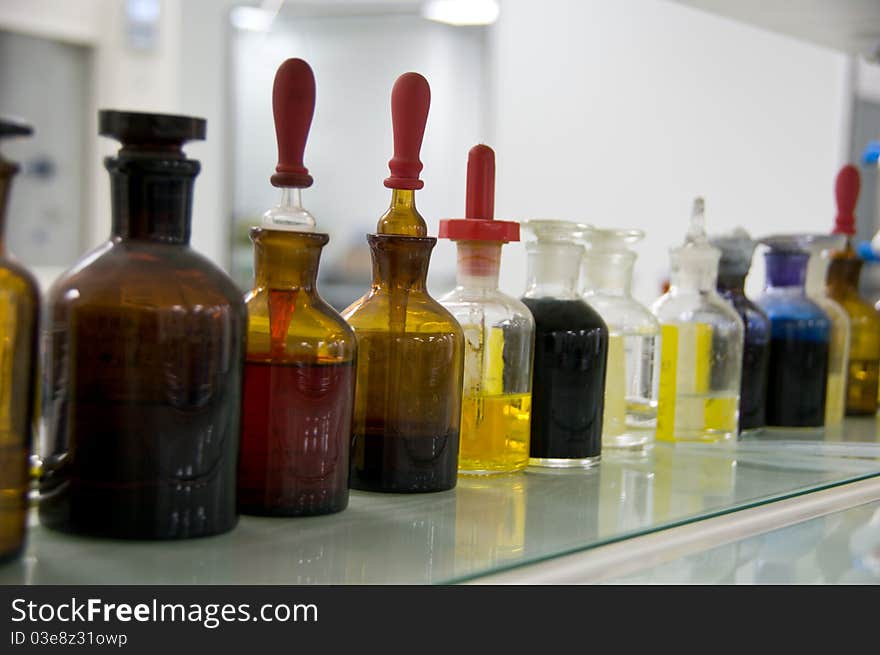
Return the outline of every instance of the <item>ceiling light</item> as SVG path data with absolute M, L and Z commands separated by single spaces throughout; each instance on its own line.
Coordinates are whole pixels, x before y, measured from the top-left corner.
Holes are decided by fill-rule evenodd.
M 429 20 L 457 26 L 467 26 L 488 25 L 493 23 L 497 20 L 500 10 L 497 0 L 429 0 L 422 5 L 422 16 Z
M 236 28 L 242 30 L 261 32 L 268 32 L 284 1 L 285 0 L 262 0 L 260 7 L 248 6 L 241 6 L 233 8 L 230 13 L 230 22 Z

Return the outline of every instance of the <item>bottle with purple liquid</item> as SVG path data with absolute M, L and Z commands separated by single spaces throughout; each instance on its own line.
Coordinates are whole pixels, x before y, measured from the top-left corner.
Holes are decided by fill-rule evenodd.
M 771 326 L 770 360 L 766 404 L 766 425 L 777 427 L 820 427 L 824 425 L 832 322 L 822 308 L 805 294 L 805 279 L 812 238 L 808 235 L 781 235 L 760 239 L 770 249 L 766 254 L 766 285 L 764 293 L 756 302 L 770 318 Z

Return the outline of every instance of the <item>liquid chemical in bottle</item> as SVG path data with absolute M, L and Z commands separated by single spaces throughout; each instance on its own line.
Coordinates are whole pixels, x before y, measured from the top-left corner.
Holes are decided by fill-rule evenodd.
M 463 333 L 454 316 L 427 293 L 426 280 L 431 251 L 437 240 L 427 236 L 426 223 L 415 208 L 414 191 L 423 187 L 419 154 L 430 101 L 428 82 L 418 73 L 406 73 L 397 80 L 392 91 L 392 117 L 394 136 L 394 156 L 389 163 L 391 174 L 384 185 L 393 190 L 390 208 L 379 221 L 376 234 L 368 235 L 373 265 L 372 289 L 342 313 L 356 333 L 358 342 L 357 380 L 351 446 L 351 486 L 355 489 L 386 492 L 430 492 L 450 489 L 456 485 L 461 414 L 463 355 Z
M 731 304 L 742 319 L 744 326 L 744 342 L 739 415 L 739 431 L 745 433 L 759 430 L 766 425 L 766 401 L 768 369 L 770 352 L 770 321 L 766 314 L 745 295 L 744 286 L 757 242 L 753 241 L 745 230 L 740 228 L 729 234 L 710 237 L 710 244 L 722 251 L 716 288 L 719 294 Z
M 201 166 L 184 156 L 183 143 L 205 137 L 205 120 L 189 117 L 101 110 L 99 117 L 100 134 L 121 140 L 123 148 L 105 161 L 112 180 L 112 236 L 58 279 L 50 291 L 46 377 L 49 450 L 44 457 L 40 519 L 44 525 L 64 531 L 129 539 L 169 539 L 212 535 L 232 529 L 237 523 L 236 479 L 241 421 L 241 394 L 247 314 L 240 290 L 225 273 L 189 247 L 193 182 Z
M 858 171 L 853 165 L 846 165 L 838 174 L 835 191 L 838 210 L 833 233 L 845 235 L 847 240 L 844 248 L 833 254 L 828 271 L 827 284 L 828 295 L 842 306 L 849 316 L 851 333 L 846 390 L 846 414 L 851 415 L 874 415 L 878 407 L 878 377 L 880 373 L 880 316 L 873 306 L 859 296 L 859 282 L 863 261 L 855 251 L 852 239 L 856 231 L 854 212 L 860 188 L 860 179 Z
M 17 174 L 19 166 L 0 156 L 0 562 L 13 559 L 21 553 L 25 544 L 27 524 L 28 494 L 30 484 L 29 459 L 33 442 L 37 351 L 40 303 L 38 286 L 33 276 L 7 252 L 5 236 L 7 205 L 12 178 Z M 31 127 L 16 121 L 0 118 L 0 139 L 31 135 Z
M 495 156 L 492 148 L 478 144 L 470 150 L 468 160 L 466 219 L 445 219 L 441 221 L 439 236 L 456 241 L 458 252 L 457 287 L 439 300 L 461 324 L 465 336 L 464 375 L 459 460 L 459 472 L 466 474 L 507 473 L 524 469 L 528 465 L 531 404 L 531 376 L 534 324 L 530 311 L 522 302 L 498 291 L 498 283 L 502 244 L 519 240 L 519 223 L 494 219 Z
M 766 284 L 764 292 L 757 302 L 771 320 L 771 352 L 766 410 L 768 426 L 791 428 L 824 426 L 827 391 L 829 352 L 832 324 L 827 314 L 805 294 L 805 277 L 813 235 L 778 235 L 759 240 L 770 248 L 766 255 Z
M 839 235 L 824 237 L 817 236 L 811 241 L 805 286 L 807 296 L 816 303 L 831 320 L 831 335 L 829 347 L 829 359 L 826 398 L 825 423 L 826 429 L 841 425 L 845 416 L 846 400 L 846 383 L 849 359 L 850 339 L 850 319 L 843 307 L 827 295 L 826 282 L 830 261 L 831 251 L 843 249 L 846 237 Z
M 281 204 L 263 214 L 262 227 L 251 228 L 255 251 L 255 286 L 245 298 L 249 315 L 243 397 L 242 435 L 238 490 L 240 511 L 251 514 L 298 516 L 322 514 L 342 511 L 348 505 L 349 447 L 354 397 L 356 338 L 350 326 L 317 294 L 316 283 L 320 254 L 330 237 L 315 231 L 315 219 L 301 205 L 301 190 L 314 182 L 303 164 L 303 153 L 314 110 L 315 82 L 311 67 L 301 59 L 288 59 L 277 69 L 273 91 L 273 101 L 279 156 L 279 161 L 270 183 L 281 188 Z
M 640 449 L 654 441 L 656 421 L 660 350 L 659 345 L 660 325 L 651 312 L 632 297 L 631 288 L 635 254 L 628 246 L 645 238 L 641 230 L 591 229 L 586 234 L 587 251 L 582 267 L 583 297 L 600 315 L 609 329 L 608 361 L 605 388 L 602 444 L 604 448 Z
M 717 274 L 721 252 L 709 244 L 705 230 L 704 201 L 698 197 L 694 203 L 690 225 L 683 245 L 670 250 L 671 270 L 669 291 L 654 304 L 653 311 L 661 324 L 661 366 L 658 411 L 657 439 L 667 441 L 718 441 L 737 436 L 744 339 L 744 324 L 733 307 L 716 292 Z
M 586 225 L 557 220 L 533 220 L 523 224 L 536 238 L 526 244 L 528 255 L 528 277 L 527 288 L 522 300 L 531 311 L 535 322 L 535 341 L 530 449 L 530 465 L 557 468 L 590 468 L 600 462 L 602 426 L 609 331 L 601 316 L 578 295 L 578 282 L 584 247 L 580 242 L 590 228 Z

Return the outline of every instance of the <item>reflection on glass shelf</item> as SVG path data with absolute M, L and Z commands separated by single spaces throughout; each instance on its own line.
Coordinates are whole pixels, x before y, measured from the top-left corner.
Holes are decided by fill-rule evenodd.
M 596 470 L 526 472 L 514 475 L 482 478 L 461 477 L 455 490 L 427 495 L 389 495 L 353 492 L 349 509 L 337 515 L 295 519 L 242 517 L 239 527 L 227 535 L 183 542 L 131 543 L 74 537 L 47 531 L 34 522 L 25 557 L 0 569 L 0 584 L 130 584 L 147 583 L 238 584 L 444 583 L 465 580 L 676 525 L 839 484 L 880 475 L 880 443 L 875 419 L 848 420 L 844 435 L 764 435 L 721 445 L 660 443 L 641 455 L 607 453 Z M 703 563 L 714 571 L 734 571 L 735 563 Z
M 874 502 L 745 539 L 674 560 L 636 573 L 606 581 L 610 584 L 665 584 L 674 583 L 697 584 L 880 584 L 880 502 Z

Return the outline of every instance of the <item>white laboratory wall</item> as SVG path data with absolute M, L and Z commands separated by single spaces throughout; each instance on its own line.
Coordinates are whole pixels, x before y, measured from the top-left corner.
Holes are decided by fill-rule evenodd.
M 310 62 L 316 77 L 316 111 L 304 159 L 316 183 L 303 194 L 304 205 L 315 215 L 320 228 L 332 235 L 322 260 L 327 267 L 353 249 L 366 252 L 365 234 L 374 231 L 377 220 L 388 206 L 391 192 L 382 185 L 393 153 L 389 96 L 396 77 L 409 70 L 423 73 L 431 87 L 431 102 L 422 152 L 424 189 L 417 193 L 417 206 L 428 224 L 429 234 L 436 235 L 440 218 L 463 216 L 467 149 L 486 137 L 482 131 L 487 84 L 483 78 L 485 30 L 481 28 L 456 28 L 426 21 L 416 15 L 342 16 L 277 21 L 271 33 L 236 32 L 232 59 L 235 118 L 234 216 L 253 222 L 279 199 L 279 192 L 268 183 L 277 161 L 271 98 L 276 67 L 288 57 L 300 57 Z M 449 288 L 455 265 L 454 246 L 440 242 L 432 257 L 431 277 L 433 289 Z
M 693 195 L 705 195 L 710 231 L 727 231 L 740 224 L 754 234 L 801 230 L 827 231 L 834 215 L 832 185 L 850 136 L 844 131 L 851 99 L 847 60 L 844 55 L 663 0 L 543 0 L 505 0 L 490 39 L 494 132 L 491 137 L 498 156 L 496 213 L 508 218 L 557 217 L 610 226 L 643 228 L 649 235 L 639 248 L 635 292 L 643 302 L 653 302 L 667 270 L 667 248 L 682 241 Z M 509 246 L 502 270 L 502 286 L 511 293 L 522 292 L 526 259 L 521 245 Z M 748 289 L 760 288 L 764 273 L 758 256 Z

